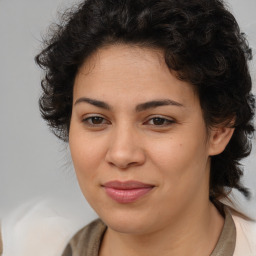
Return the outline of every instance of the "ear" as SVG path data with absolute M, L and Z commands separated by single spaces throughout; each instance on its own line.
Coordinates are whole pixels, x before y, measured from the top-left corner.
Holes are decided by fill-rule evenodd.
M 217 155 L 223 152 L 226 147 L 228 144 L 234 132 L 234 128 L 228 127 L 215 127 L 210 130 L 209 147 L 209 154 L 210 156 Z

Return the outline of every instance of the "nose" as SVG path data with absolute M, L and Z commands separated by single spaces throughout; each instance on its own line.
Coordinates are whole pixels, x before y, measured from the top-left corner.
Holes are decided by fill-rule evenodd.
M 109 146 L 105 158 L 108 163 L 120 169 L 126 169 L 132 166 L 136 166 L 143 165 L 146 159 L 145 151 L 144 150 L 142 141 L 133 129 L 126 128 L 124 129 L 119 128 L 114 130 L 110 139 Z

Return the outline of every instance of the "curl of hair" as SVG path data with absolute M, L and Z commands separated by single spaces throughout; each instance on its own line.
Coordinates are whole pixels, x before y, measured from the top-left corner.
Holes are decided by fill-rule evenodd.
M 125 44 L 162 49 L 164 53 L 166 63 L 170 69 L 175 70 L 179 79 L 187 81 L 193 85 L 198 94 L 207 127 L 222 125 L 235 127 L 235 131 L 226 149 L 220 154 L 212 157 L 211 164 L 210 191 L 210 198 L 214 201 L 226 196 L 232 188 L 236 188 L 246 196 L 249 196 L 248 190 L 241 185 L 240 181 L 243 171 L 239 161 L 250 154 L 251 148 L 250 139 L 254 132 L 253 119 L 255 108 L 255 100 L 251 92 L 251 78 L 249 74 L 247 61 L 252 58 L 250 48 L 235 19 L 222 0 L 86 0 L 74 9 L 64 13 L 60 23 L 52 27 L 49 37 L 45 42 L 43 50 L 35 58 L 38 65 L 46 71 L 41 83 L 43 92 L 39 102 L 42 116 L 48 123 L 55 135 L 63 140 L 68 141 L 69 130 L 72 107 L 73 84 L 77 71 L 87 58 L 101 47 L 114 44 Z

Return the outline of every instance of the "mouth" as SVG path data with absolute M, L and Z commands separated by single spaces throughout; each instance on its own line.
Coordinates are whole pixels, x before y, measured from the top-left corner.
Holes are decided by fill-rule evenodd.
M 112 199 L 118 202 L 119 203 L 123 203 L 123 204 L 127 203 L 131 203 L 136 201 L 142 197 L 150 192 L 155 186 L 151 184 L 146 184 L 138 181 L 134 181 L 129 181 L 124 182 L 116 181 L 111 181 L 104 184 L 103 185 L 107 195 Z

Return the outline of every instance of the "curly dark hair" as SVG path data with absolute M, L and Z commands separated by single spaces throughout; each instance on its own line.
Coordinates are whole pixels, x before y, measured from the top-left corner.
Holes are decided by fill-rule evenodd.
M 41 82 L 43 93 L 40 99 L 40 108 L 42 116 L 48 123 L 55 135 L 68 142 L 72 105 L 72 99 L 74 79 L 79 68 L 89 56 L 101 47 L 108 45 L 125 44 L 155 48 L 163 50 L 166 63 L 170 69 L 175 70 L 179 79 L 186 81 L 193 85 L 198 93 L 206 124 L 209 129 L 220 124 L 236 128 L 227 148 L 220 154 L 212 157 L 211 164 L 210 187 L 210 199 L 216 202 L 222 197 L 226 197 L 232 188 L 236 188 L 248 198 L 249 192 L 240 182 L 243 170 L 239 161 L 250 154 L 251 148 L 251 138 L 254 132 L 253 119 L 255 108 L 255 100 L 251 92 L 251 79 L 248 69 L 247 61 L 252 58 L 251 50 L 233 15 L 229 11 L 224 2 L 220 0 L 87 0 L 70 10 L 64 13 L 59 24 L 51 26 L 51 32 L 45 41 L 44 48 L 35 58 L 38 65 L 45 70 L 45 75 Z

